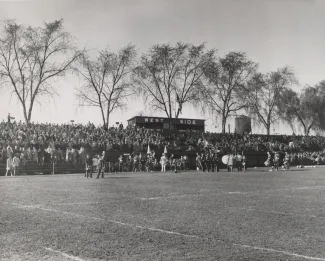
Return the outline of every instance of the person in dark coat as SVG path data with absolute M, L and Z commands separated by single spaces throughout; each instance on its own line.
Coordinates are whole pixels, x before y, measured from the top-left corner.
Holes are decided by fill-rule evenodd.
M 133 159 L 132 172 L 137 172 L 138 168 L 138 156 L 136 155 L 134 155 Z
M 97 171 L 98 173 L 96 178 L 98 179 L 101 175 L 102 178 L 104 178 L 104 161 L 105 155 L 101 155 L 103 156 L 99 156 L 98 160 Z
M 207 158 L 204 152 L 203 154 L 202 152 L 201 157 L 202 166 L 202 170 L 204 173 L 207 169 Z
M 123 155 L 119 155 L 121 156 L 118 158 L 118 172 L 123 172 Z
M 220 148 L 218 146 L 215 156 L 215 167 L 217 172 L 219 172 L 222 160 L 222 153 Z
M 146 160 L 146 156 L 144 153 L 141 158 L 141 170 L 139 171 L 145 171 Z
M 211 152 L 210 155 L 211 158 L 210 159 L 211 172 L 214 172 L 216 167 L 216 157 L 215 153 Z

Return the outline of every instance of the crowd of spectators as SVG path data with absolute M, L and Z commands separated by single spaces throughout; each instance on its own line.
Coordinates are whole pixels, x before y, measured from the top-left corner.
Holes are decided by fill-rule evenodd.
M 91 122 L 85 125 L 70 123 L 72 124 L 46 124 L 32 123 L 28 125 L 21 122 L 0 122 L 0 156 L 3 163 L 10 154 L 10 149 L 15 154 L 19 154 L 21 161 L 25 162 L 29 161 L 38 163 L 49 162 L 54 158 L 58 161 L 72 162 L 73 164 L 84 163 L 85 159 L 85 154 L 89 152 L 96 153 L 102 151 L 119 151 L 122 153 L 133 153 L 146 152 L 149 144 L 151 150 L 159 151 L 163 151 L 165 147 L 169 150 L 178 151 L 187 151 L 200 152 L 206 147 L 220 148 L 225 154 L 236 151 L 245 152 L 257 152 L 273 150 L 286 151 L 296 155 L 302 154 L 306 157 L 321 158 L 325 158 L 325 137 L 319 136 L 294 136 L 279 135 L 267 137 L 266 135 L 246 135 L 213 133 L 183 132 L 166 135 L 160 132 L 155 132 L 134 126 L 127 126 L 125 129 L 122 124 L 120 126 L 107 129 L 100 127 L 95 127 Z

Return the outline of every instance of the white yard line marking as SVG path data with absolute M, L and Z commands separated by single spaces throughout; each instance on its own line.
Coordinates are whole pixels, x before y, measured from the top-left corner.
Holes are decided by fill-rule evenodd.
M 64 257 L 68 258 L 72 260 L 79 261 L 84 261 L 84 260 L 78 257 L 70 255 L 66 253 L 62 252 L 58 250 L 54 250 L 54 249 L 46 247 L 41 247 L 44 249 L 51 252 L 56 253 Z
M 301 196 L 287 195 L 281 194 L 282 199 L 283 197 L 288 198 L 301 199 L 305 199 L 306 200 L 311 198 L 307 196 L 303 197 L 305 196 Z M 321 199 L 323 202 L 323 198 L 318 198 Z M 315 198 L 312 199 L 315 200 Z
M 166 197 L 153 197 L 151 198 L 138 198 L 141 200 L 160 200 L 158 199 L 168 198 Z
M 206 196 L 221 195 L 228 195 L 226 194 L 233 195 L 237 195 L 235 194 L 242 195 L 259 195 L 270 192 L 289 191 L 299 190 L 316 189 L 320 189 L 325 188 L 325 186 L 314 186 L 312 187 L 304 187 L 290 188 L 276 189 L 272 189 L 261 191 L 233 191 L 225 192 L 227 191 L 216 193 L 201 193 L 195 194 L 177 195 L 173 195 L 161 197 L 157 197 L 139 198 L 141 200 L 155 200 L 173 198 L 192 197 Z M 288 195 L 288 197 L 293 197 L 295 196 L 292 196 Z M 286 198 L 287 195 L 282 195 Z M 295 197 L 297 198 L 299 198 L 300 197 Z
M 152 197 L 144 198 L 146 197 L 140 198 L 138 199 L 143 200 L 156 200 L 163 199 L 176 198 L 193 197 L 207 196 L 218 195 L 235 194 L 242 194 L 253 193 L 251 192 L 247 192 L 235 191 L 233 192 L 227 192 L 213 193 L 209 193 L 203 194 L 205 193 L 192 194 L 174 195 L 170 195 L 159 197 Z
M 324 219 L 325 217 L 321 216 L 312 215 L 308 214 L 304 214 L 288 212 L 275 211 L 267 210 L 263 210 L 247 207 L 249 208 L 238 208 L 236 209 L 241 209 L 249 211 L 253 211 L 269 213 L 274 214 L 284 215 L 297 216 L 306 217 L 315 218 Z
M 239 191 L 233 192 L 215 193 L 210 195 L 225 194 L 246 194 L 255 195 L 259 195 L 270 192 L 274 192 L 289 191 L 299 190 L 316 189 L 321 189 L 325 188 L 325 186 L 313 186 L 307 187 L 308 186 L 304 187 L 288 188 L 275 189 L 271 189 L 260 191 L 247 191 L 243 192 Z M 287 196 L 285 195 L 284 195 L 282 196 Z
M 325 188 L 325 186 L 307 186 L 303 187 L 297 187 L 280 189 L 274 190 L 276 191 L 286 190 L 284 191 L 288 190 L 301 190 L 310 189 L 314 189 Z
M 138 199 L 142 200 L 157 200 L 161 199 L 176 198 L 180 198 L 194 196 L 200 196 L 198 195 L 187 195 L 183 194 L 185 195 L 169 195 L 161 197 L 157 197 L 141 198 Z
M 97 204 L 101 202 L 72 202 L 70 203 L 60 203 L 52 204 L 50 205 L 57 206 L 63 206 L 76 205 L 80 205 L 93 204 Z
M 32 205 L 34 206 L 29 205 L 25 205 L 9 202 L 4 202 L 2 203 L 11 204 L 17 206 L 19 208 L 39 208 L 43 206 L 40 205 Z
M 297 257 L 309 260 L 314 260 L 325 261 L 325 258 L 314 257 L 297 254 L 290 252 L 278 250 L 270 248 L 265 248 L 253 246 L 241 244 L 237 244 L 233 243 L 232 245 L 237 246 L 244 248 L 249 248 L 251 249 L 263 251 L 270 252 L 278 253 L 286 255 L 291 256 Z
M 81 217 L 91 219 L 100 220 L 125 226 L 134 227 L 136 228 L 148 230 L 160 232 L 170 234 L 179 235 L 181 236 L 194 238 L 201 239 L 206 239 L 195 235 L 190 235 L 177 232 L 176 232 L 154 228 L 141 226 L 123 222 L 107 219 L 96 217 L 82 215 L 69 212 L 65 211 L 61 211 L 47 208 L 36 206 L 29 206 L 21 205 L 18 207 L 23 208 L 33 208 L 42 210 L 47 211 L 63 214 L 71 215 L 72 216 Z M 18 204 L 13 204 L 16 205 L 20 205 Z
M 10 203 L 22 207 L 33 208 L 42 210 L 47 211 L 74 216 L 81 217 L 89 219 L 94 219 L 99 220 L 130 227 L 152 231 L 154 231 L 162 233 L 175 235 L 189 238 L 193 238 L 201 240 L 213 240 L 210 238 L 206 238 L 194 235 L 186 234 L 173 231 L 165 230 L 156 228 L 140 226 L 138 225 L 123 222 L 107 219 L 94 217 L 77 214 L 72 213 L 68 212 L 45 208 L 37 206 L 27 206 L 14 203 Z M 325 258 L 307 256 L 294 253 L 270 248 L 265 248 L 256 246 L 234 243 L 233 243 L 218 239 L 214 241 L 225 243 L 223 244 L 230 244 L 233 246 L 244 248 L 248 248 L 261 251 L 279 253 L 285 255 L 297 257 L 309 260 L 314 260 L 325 261 Z M 49 248 L 44 248 L 53 252 L 59 253 L 69 258 L 73 258 L 78 261 L 84 261 L 77 257 L 71 256 L 65 253 Z

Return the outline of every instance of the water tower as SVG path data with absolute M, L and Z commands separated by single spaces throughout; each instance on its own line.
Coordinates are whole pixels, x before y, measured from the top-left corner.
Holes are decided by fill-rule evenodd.
M 237 134 L 239 134 L 250 133 L 252 129 L 251 126 L 251 118 L 243 115 L 239 116 L 238 115 L 235 119 L 235 130 Z

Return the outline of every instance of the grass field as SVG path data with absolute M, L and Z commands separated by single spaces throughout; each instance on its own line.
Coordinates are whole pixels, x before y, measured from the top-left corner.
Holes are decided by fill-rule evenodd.
M 270 172 L 261 169 L 245 172 L 198 173 L 194 172 L 176 174 L 172 173 L 134 173 L 106 174 L 104 179 L 87 179 L 80 175 L 0 177 L 0 260 L 137 260 L 141 261 L 152 260 L 325 260 L 325 198 L 325 168 L 307 169 L 294 169 L 288 171 Z

